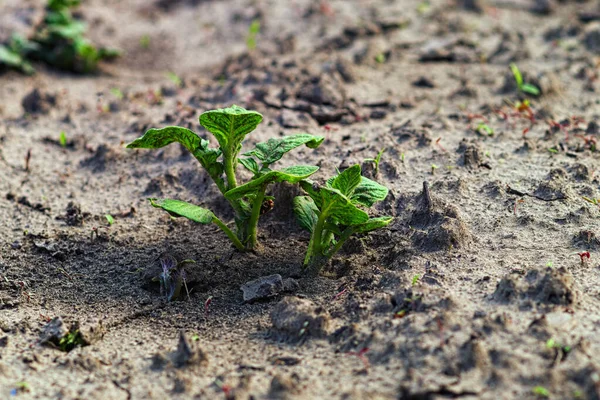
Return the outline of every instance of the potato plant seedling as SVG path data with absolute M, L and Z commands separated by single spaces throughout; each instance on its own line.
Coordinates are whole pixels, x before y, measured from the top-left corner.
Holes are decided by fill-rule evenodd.
M 328 180 L 325 185 L 321 186 L 309 180 L 304 180 L 299 183 L 308 196 L 299 196 L 294 199 L 294 210 L 302 227 L 311 232 L 311 237 L 304 261 L 304 267 L 318 272 L 325 264 L 344 244 L 352 235 L 369 232 L 387 226 L 392 222 L 393 218 L 388 216 L 372 218 L 359 207 L 370 207 L 376 202 L 384 200 L 388 193 L 388 189 L 376 182 L 361 176 L 361 167 L 357 164 L 345 170 L 336 176 Z
M 201 138 L 191 130 L 175 126 L 149 130 L 141 137 L 126 146 L 130 148 L 158 149 L 175 142 L 182 144 L 202 165 L 232 208 L 235 214 L 235 230 L 231 229 L 210 210 L 183 201 L 172 199 L 149 199 L 152 206 L 163 209 L 175 217 L 184 217 L 202 224 L 215 224 L 220 227 L 239 250 L 251 250 L 257 247 L 257 227 L 263 204 L 275 200 L 265 195 L 269 184 L 285 181 L 296 183 L 314 174 L 319 168 L 305 165 L 288 167 L 277 170 L 271 169 L 271 165 L 281 159 L 284 154 L 300 146 L 305 145 L 310 148 L 317 148 L 323 141 L 324 137 L 307 134 L 300 134 L 270 139 L 266 142 L 260 143 L 251 151 L 241 154 L 243 139 L 262 122 L 262 114 L 234 105 L 228 108 L 208 111 L 200 115 L 200 124 L 213 134 L 219 144 L 218 148 L 209 148 L 209 141 Z M 236 170 L 240 164 L 254 174 L 252 179 L 244 184 L 239 184 Z
M 15 34 L 7 45 L 0 45 L 0 66 L 18 70 L 27 74 L 33 74 L 36 70 L 31 66 L 31 61 L 41 61 L 53 67 L 78 73 L 89 73 L 95 71 L 100 60 L 118 57 L 120 53 L 115 49 L 97 48 L 85 37 L 86 25 L 73 17 L 71 10 L 80 4 L 80 0 L 49 0 L 46 7 L 46 13 L 41 23 L 35 27 L 33 35 L 28 39 Z
M 539 96 L 541 93 L 539 88 L 532 84 L 524 82 L 522 75 L 518 67 L 514 62 L 510 64 L 511 71 L 513 75 L 519 91 L 533 96 Z

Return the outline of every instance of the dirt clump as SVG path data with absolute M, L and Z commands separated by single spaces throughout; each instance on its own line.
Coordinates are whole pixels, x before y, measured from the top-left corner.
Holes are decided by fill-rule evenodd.
M 325 338 L 330 332 L 332 322 L 328 312 L 323 308 L 317 306 L 309 300 L 296 297 L 290 297 L 288 296 L 279 302 L 273 309 L 271 313 L 271 320 L 273 332 L 279 337 L 285 339 L 294 341 L 301 340 L 308 337 L 321 338 Z

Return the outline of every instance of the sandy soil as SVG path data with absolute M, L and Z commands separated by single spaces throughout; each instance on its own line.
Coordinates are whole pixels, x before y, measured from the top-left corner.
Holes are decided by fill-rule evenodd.
M 125 55 L 93 76 L 74 76 L 36 65 L 39 74 L 29 78 L 10 71 L 0 77 L 0 398 L 46 399 L 282 398 L 365 399 L 600 399 L 600 241 L 598 157 L 598 56 L 600 52 L 600 10 L 594 2 L 462 1 L 311 1 L 89 0 L 80 10 L 94 41 L 123 49 Z M 303 131 L 328 137 L 320 148 L 294 151 L 281 164 L 319 164 L 321 181 L 349 164 L 362 163 L 368 175 L 391 188 L 388 198 L 372 210 L 372 215 L 393 215 L 396 221 L 388 228 L 351 241 L 318 278 L 300 271 L 309 236 L 298 227 L 288 205 L 297 187 L 275 186 L 276 207 L 260 220 L 262 250 L 246 255 L 234 250 L 217 228 L 171 218 L 147 205 L 146 197 L 173 197 L 208 206 L 228 221 L 233 217 L 204 172 L 178 145 L 155 151 L 132 151 L 122 147 L 151 127 L 179 124 L 206 135 L 197 120 L 200 112 L 233 104 L 262 112 L 266 121 L 247 139 L 250 145 L 274 136 Z M 188 268 L 190 298 L 166 303 L 154 281 L 160 255 L 197 261 Z M 15 31 L 25 32 L 43 10 L 42 1 L 0 1 L 0 41 Z M 241 284 L 273 273 L 298 281 L 296 290 L 249 304 L 242 301 Z M 65 352 L 43 341 L 56 316 L 68 327 L 76 323 L 91 344 Z M 543 95 L 531 99 L 531 113 L 509 106 L 522 99 L 508 67 L 517 62 L 527 81 L 540 87 Z M 247 51 L 248 25 L 257 18 L 262 24 L 256 51 Z M 368 161 L 385 148 L 378 172 Z M 184 81 L 179 89 L 166 75 L 172 71 Z M 60 147 L 59 132 L 67 133 L 68 146 Z M 111 214 L 116 222 L 109 227 L 104 215 Z M 149 47 L 139 44 L 148 35 Z

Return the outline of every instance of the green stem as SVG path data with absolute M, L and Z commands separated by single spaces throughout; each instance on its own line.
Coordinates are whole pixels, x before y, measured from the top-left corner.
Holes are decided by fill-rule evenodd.
M 331 257 L 341 249 L 344 244 L 354 232 L 352 228 L 348 226 L 344 231 L 338 240 L 335 246 L 331 250 L 326 253 L 327 257 L 329 258 Z
M 259 219 L 267 185 L 264 185 L 260 187 L 253 204 L 252 212 L 250 218 L 248 222 L 248 239 L 246 243 L 246 249 L 254 249 L 257 243 L 257 227 Z
M 311 238 L 304 263 L 305 268 L 312 265 L 315 260 L 319 259 L 323 256 L 322 251 L 322 242 L 324 225 L 327 218 L 327 209 L 324 209 L 320 214 L 317 221 L 312 233 Z
M 236 157 L 228 151 L 227 152 L 223 152 L 223 156 L 225 173 L 227 178 L 228 187 L 228 191 L 237 187 L 237 182 L 235 174 L 235 167 Z
M 241 242 L 233 231 L 227 227 L 227 225 L 223 223 L 220 219 L 215 216 L 212 222 L 214 223 L 222 229 L 226 234 L 238 250 L 240 250 L 244 251 L 245 249 L 244 245 Z

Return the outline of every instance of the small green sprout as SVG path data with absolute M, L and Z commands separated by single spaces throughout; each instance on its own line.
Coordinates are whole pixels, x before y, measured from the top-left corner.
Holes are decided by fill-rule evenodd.
M 475 130 L 476 130 L 476 132 L 480 134 L 484 134 L 488 136 L 492 136 L 494 135 L 494 131 L 490 126 L 485 123 L 482 122 L 478 124 Z
M 431 174 L 434 175 L 435 171 L 435 170 L 439 168 L 439 166 L 435 164 L 431 164 Z
M 382 148 L 378 153 L 378 155 L 373 159 L 365 159 L 365 162 L 372 162 L 374 165 L 374 174 L 377 175 L 379 171 L 379 167 L 382 155 L 385 152 L 386 148 Z
M 380 53 L 375 56 L 375 61 L 380 64 L 382 64 L 386 62 L 386 55 L 384 53 Z
M 258 143 L 254 149 L 241 154 L 243 139 L 260 124 L 263 118 L 262 114 L 234 105 L 228 108 L 207 111 L 200 115 L 200 124 L 213 134 L 219 144 L 218 148 L 209 147 L 209 141 L 201 138 L 191 130 L 182 127 L 172 126 L 159 129 L 150 129 L 141 137 L 128 144 L 126 148 L 136 148 L 157 149 L 176 142 L 184 146 L 198 161 L 207 172 L 234 212 L 235 227 L 234 231 L 211 211 L 193 204 L 173 199 L 149 199 L 151 205 L 164 210 L 174 217 L 184 217 L 202 224 L 215 224 L 227 235 L 238 250 L 251 250 L 257 247 L 257 227 L 259 218 L 265 211 L 263 204 L 272 204 L 273 199 L 265 195 L 267 188 L 272 183 L 286 181 L 290 183 L 297 183 L 315 173 L 320 167 L 303 165 L 287 167 L 277 170 L 270 167 L 288 152 L 305 144 L 308 148 L 317 148 L 323 141 L 324 137 L 307 134 L 299 134 L 269 139 L 267 142 Z M 240 164 L 254 175 L 250 181 L 240 184 L 236 171 Z
M 595 198 L 591 198 L 584 196 L 582 196 L 583 199 L 588 202 L 594 205 L 599 206 L 600 206 L 600 199 Z
M 554 148 L 556 147 L 552 147 L 547 149 L 549 153 L 553 154 L 557 154 L 559 153 L 558 149 Z
M 248 50 L 252 51 L 253 50 L 257 47 L 257 36 L 259 35 L 261 26 L 260 22 L 258 19 L 254 19 L 256 20 L 253 20 L 249 27 L 248 32 L 248 37 L 247 35 L 246 43 Z
M 113 96 L 119 100 L 121 100 L 124 98 L 124 94 L 123 93 L 120 89 L 115 87 L 116 88 L 111 88 L 110 91 Z
M 546 267 L 551 268 L 553 267 L 553 263 L 552 261 L 548 261 L 546 264 Z
M 550 392 L 545 387 L 541 386 L 537 386 L 532 389 L 533 394 L 537 395 L 537 396 L 546 398 L 550 397 Z
M 166 76 L 174 85 L 180 88 L 183 87 L 183 82 L 181 78 L 175 73 L 171 71 L 169 72 L 167 72 Z
M 414 275 L 412 279 L 411 286 L 415 286 L 418 282 L 420 278 L 420 276 L 421 275 L 417 274 L 415 275 Z
M 389 225 L 393 221 L 392 217 L 382 217 L 370 218 L 368 214 L 359 207 L 370 207 L 376 202 L 384 200 L 387 196 L 388 189 L 374 181 L 361 176 L 361 165 L 354 165 L 327 181 L 325 185 L 321 186 L 309 180 L 301 180 L 300 185 L 309 196 L 299 196 L 294 199 L 294 210 L 301 226 L 312 234 L 304 262 L 304 268 L 318 272 L 352 235 L 366 233 Z
M 428 12 L 431 6 L 429 0 L 425 0 L 425 1 L 420 2 L 417 7 L 416 10 L 418 14 L 422 15 Z
M 150 36 L 148 35 L 144 35 L 140 37 L 139 43 L 141 48 L 145 49 L 149 49 L 151 41 Z
M 115 221 L 113 216 L 109 214 L 106 214 L 105 217 L 110 227 L 111 226 L 113 225 Z
M 63 351 L 68 352 L 74 349 L 78 345 L 85 345 L 86 343 L 78 329 L 74 331 L 70 331 L 64 336 L 60 339 L 59 344 L 59 348 Z
M 405 160 L 405 153 L 401 153 L 400 159 L 403 164 L 404 164 Z
M 60 146 L 64 148 L 67 147 L 67 137 L 65 132 L 61 130 L 59 138 L 59 142 Z
M 511 63 L 510 66 L 512 72 L 519 91 L 528 94 L 535 96 L 539 96 L 541 93 L 540 89 L 534 85 L 528 83 L 524 83 L 522 75 L 518 67 L 515 63 Z

